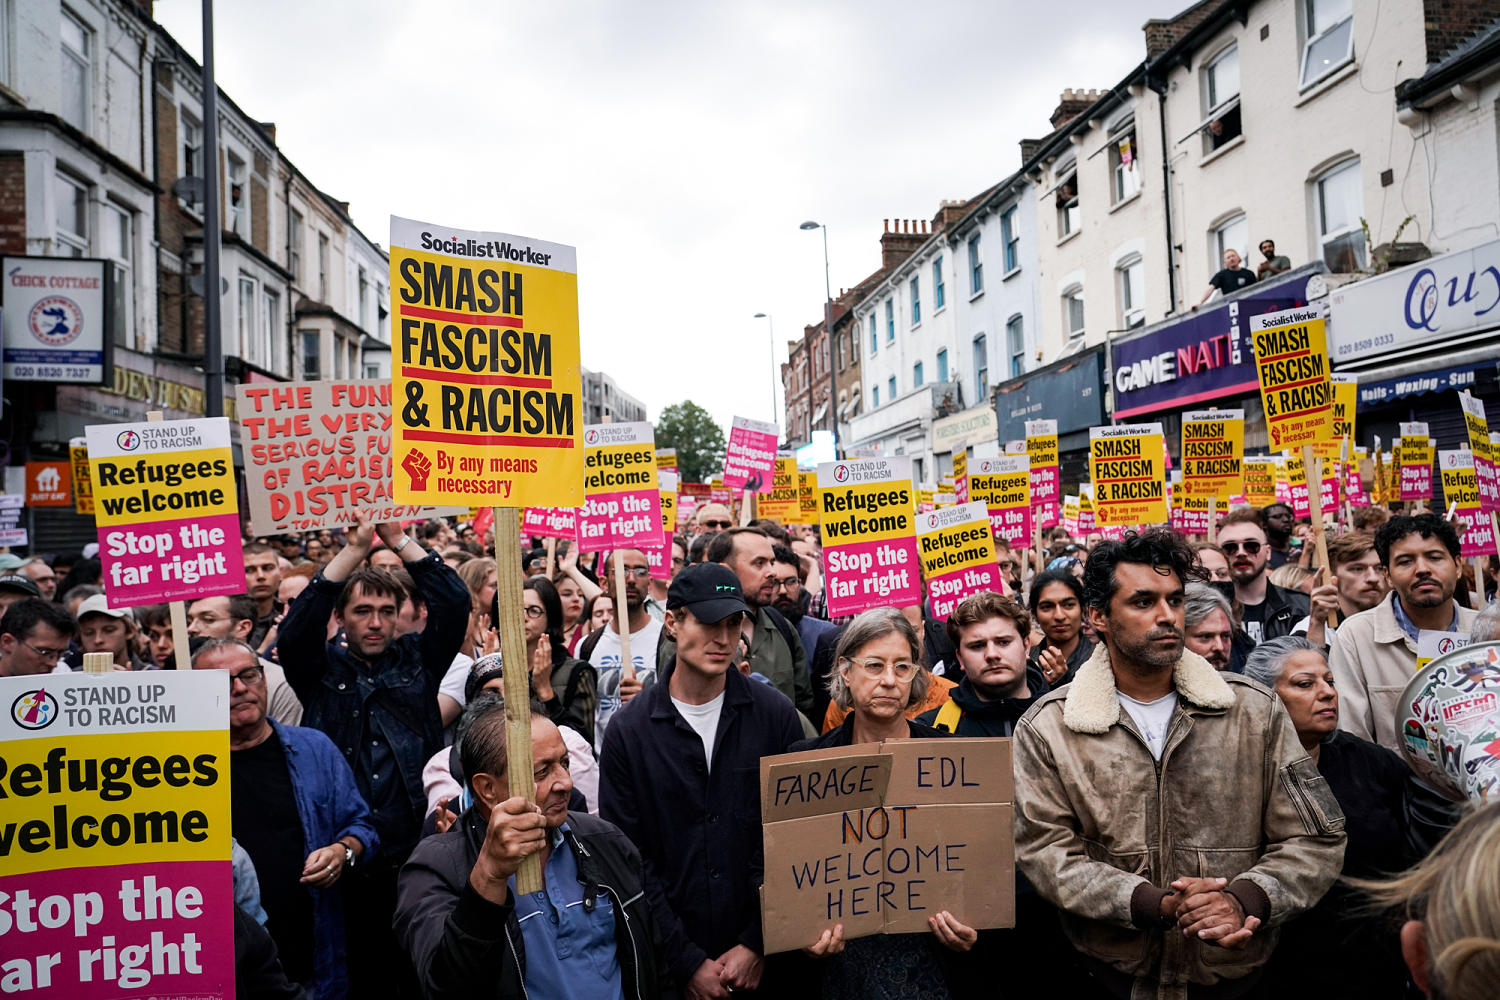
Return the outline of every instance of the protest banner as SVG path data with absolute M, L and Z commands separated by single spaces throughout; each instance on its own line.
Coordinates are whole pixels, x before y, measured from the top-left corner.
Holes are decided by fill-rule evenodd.
M 968 460 L 967 448 L 957 450 L 953 454 L 953 472 L 952 476 L 954 485 L 953 489 L 956 504 L 969 503 Z
M 92 483 L 89 470 L 86 440 L 82 436 L 70 439 L 69 446 L 70 463 L 75 510 L 78 514 L 90 516 L 94 515 L 94 501 Z
M 404 504 L 483 504 L 505 508 L 581 505 L 583 477 L 576 259 L 573 247 L 504 234 L 465 231 L 392 216 L 390 244 L 391 325 L 395 358 L 392 382 L 395 469 L 392 500 Z
M 19 546 L 28 544 L 28 531 L 21 523 L 25 505 L 25 497 L 21 494 L 0 494 L 0 546 Z
M 1402 422 L 1400 426 L 1401 436 L 1399 440 L 1400 453 L 1399 466 L 1400 485 L 1399 500 L 1404 502 L 1429 500 L 1433 498 L 1432 469 L 1434 462 L 1434 449 L 1429 434 L 1428 424 L 1424 422 Z
M 798 485 L 800 516 L 800 523 L 814 525 L 819 523 L 818 511 L 819 505 L 819 497 L 816 472 L 798 472 Z
M 1014 879 L 996 877 L 1014 866 L 1012 763 L 1010 740 L 953 738 L 940 740 L 899 740 L 762 757 L 760 770 L 764 852 L 763 919 L 764 953 L 770 954 L 813 945 L 824 931 L 843 923 L 845 940 L 879 934 L 929 933 L 928 918 L 942 909 L 976 930 L 1015 925 Z
M 1458 393 L 1464 417 L 1469 447 L 1474 456 L 1477 483 L 1481 505 L 1486 512 L 1500 511 L 1500 475 L 1497 471 L 1496 463 L 1497 453 L 1492 445 L 1483 401 L 1466 391 Z
M 1077 537 L 1079 532 L 1080 497 L 1075 494 L 1068 494 L 1063 497 L 1062 510 L 1062 526 L 1068 533 L 1070 537 Z
M 997 561 L 987 506 L 981 500 L 919 514 L 917 518 L 917 537 L 923 577 L 926 583 L 932 617 L 945 622 L 959 602 L 972 594 L 986 591 L 1005 592 Z
M 1187 411 L 1182 416 L 1181 454 L 1182 458 L 1181 481 L 1183 496 L 1201 499 L 1227 497 L 1244 491 L 1244 413 L 1242 409 Z
M 584 502 L 579 509 L 578 530 L 580 545 L 587 551 L 600 551 L 618 547 L 660 544 L 662 534 L 659 485 L 654 455 L 654 434 L 652 426 L 646 422 L 589 425 L 584 430 Z
M 1330 439 L 1332 435 L 1333 392 L 1329 374 L 1325 321 L 1317 307 L 1302 307 L 1250 317 L 1250 325 L 1258 378 L 1270 443 L 1273 450 L 1283 450 Z
M 0 823 L 0 993 L 63 1000 L 112 1000 L 119 997 L 231 998 L 234 994 L 233 888 L 231 876 L 230 769 L 225 671 L 70 673 L 0 678 L 0 760 L 3 764 L 4 817 Z
M 1372 451 L 1374 488 L 1373 499 L 1375 503 L 1382 506 L 1391 502 L 1386 457 L 1381 448 L 1381 439 L 1375 436 Z
M 1468 450 L 1443 450 L 1438 453 L 1443 502 L 1448 508 L 1459 532 L 1461 546 L 1460 559 L 1475 559 L 1500 554 L 1496 547 L 1496 537 L 1490 513 L 1483 511 L 1478 490 L 1474 454 Z
M 656 463 L 659 473 L 669 472 L 675 475 L 678 474 L 677 448 L 663 448 L 655 450 Z
M 818 510 L 830 618 L 851 615 L 874 607 L 919 605 L 921 594 L 915 524 L 914 490 L 911 481 L 911 461 L 905 457 L 820 463 L 817 470 Z
M 774 519 L 784 525 L 803 523 L 799 487 L 799 474 L 795 456 L 779 455 L 776 460 L 773 474 L 772 487 L 769 493 L 759 498 L 759 513 L 761 517 Z
M 1161 423 L 1091 427 L 1089 460 L 1090 478 L 1094 488 L 1095 517 L 1098 524 L 1123 526 L 1167 524 L 1170 516 L 1165 497 L 1165 446 Z
M 1356 412 L 1358 401 L 1358 376 L 1352 373 L 1334 372 L 1329 375 L 1333 395 L 1330 415 L 1329 436 L 1313 442 L 1314 454 L 1326 460 L 1339 460 L 1342 456 L 1346 436 L 1352 443 L 1355 436 Z
M 709 502 L 729 506 L 734 498 L 733 492 L 726 487 L 721 476 L 711 478 L 710 487 Z
M 658 466 L 658 483 L 659 501 L 662 518 L 663 530 L 666 536 L 670 536 L 675 532 L 677 525 L 677 499 L 678 477 L 676 471 L 667 471 Z
M 263 536 L 353 525 L 360 515 L 376 523 L 465 514 L 469 505 L 428 506 L 396 503 L 392 497 L 391 434 L 391 383 L 370 380 L 324 380 L 276 384 L 250 383 L 236 386 L 237 411 L 245 460 L 245 478 L 252 531 Z
M 1061 519 L 1060 502 L 1060 464 L 1057 425 L 1056 419 L 1025 420 L 1025 447 L 1030 463 L 1030 494 L 1038 529 L 1045 530 L 1057 525 Z
M 1293 510 L 1294 517 L 1298 519 L 1311 517 L 1310 495 L 1306 471 L 1300 455 L 1286 455 L 1277 457 L 1278 490 L 1277 502 L 1289 504 Z
M 741 491 L 759 493 L 771 492 L 780 429 L 776 424 L 735 416 L 732 421 L 730 436 L 726 447 L 723 486 L 732 493 Z
M 1032 525 L 1032 503 L 1030 493 L 1030 473 L 1029 456 L 1023 452 L 976 460 L 968 476 L 970 502 L 984 502 L 988 509 L 994 538 L 1003 539 L 1014 548 L 1026 549 L 1031 543 Z
M 1362 471 L 1364 465 L 1369 459 L 1368 450 L 1362 447 L 1356 447 L 1350 462 L 1345 465 L 1345 495 L 1348 503 L 1355 507 L 1369 507 L 1372 499 L 1366 490 Z
M 71 485 L 71 462 L 64 460 L 34 461 L 25 463 L 24 469 L 26 489 L 26 507 L 74 507 Z
M 521 531 L 526 537 L 555 538 L 564 539 L 577 544 L 577 508 L 528 507 L 522 512 Z M 479 519 L 493 508 L 482 508 L 475 520 L 475 530 L 483 536 L 484 532 L 479 525 Z M 484 527 L 488 527 L 493 523 L 487 519 Z
M 1079 488 L 1079 499 L 1078 532 L 1086 537 L 1089 533 L 1097 531 L 1099 527 L 1095 516 L 1094 501 L 1094 488 L 1092 483 L 1080 483 Z
M 122 607 L 240 593 L 246 588 L 228 418 L 190 420 L 92 425 L 86 428 L 87 446 L 96 501 L 96 521 L 103 582 L 111 606 Z
M 1182 478 L 1186 473 L 1174 472 L 1169 491 L 1171 511 L 1170 524 L 1174 530 L 1186 533 L 1209 534 L 1211 521 L 1210 504 L 1214 502 L 1215 497 L 1189 495 L 1182 485 Z
M 1262 507 L 1276 502 L 1277 467 L 1274 459 L 1269 457 L 1246 457 L 1242 463 L 1244 486 L 1243 494 L 1245 502 L 1251 506 Z

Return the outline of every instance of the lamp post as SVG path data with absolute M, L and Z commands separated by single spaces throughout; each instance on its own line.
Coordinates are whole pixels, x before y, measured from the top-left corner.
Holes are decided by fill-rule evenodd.
M 834 360 L 834 347 L 832 323 L 832 305 L 826 225 L 810 220 L 800 224 L 800 229 L 806 231 L 822 229 L 825 264 L 825 333 L 828 351 L 827 361 L 829 385 L 829 396 L 828 405 L 835 461 L 841 457 L 839 443 L 836 380 Z
M 771 406 L 772 420 L 779 422 L 780 415 L 777 410 L 776 403 L 776 387 L 779 380 L 776 366 L 775 355 L 774 325 L 771 315 L 763 312 L 754 313 L 754 318 L 765 318 L 768 322 L 768 334 L 770 350 L 770 366 L 772 381 Z

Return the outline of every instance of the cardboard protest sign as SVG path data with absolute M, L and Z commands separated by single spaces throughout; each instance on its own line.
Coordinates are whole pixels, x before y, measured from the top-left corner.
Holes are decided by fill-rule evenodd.
M 779 430 L 776 424 L 735 416 L 733 420 L 725 454 L 724 487 L 732 492 L 749 491 L 760 493 L 770 492 L 777 453 Z
M 26 488 L 26 507 L 73 507 L 71 484 L 71 465 L 67 460 L 26 462 L 24 468 Z
M 57 674 L 0 678 L 0 759 L 6 763 L 4 819 L 0 821 L 0 901 L 6 901 L 0 921 L 0 991 L 59 1000 L 107 1000 L 127 996 L 226 998 L 234 996 L 233 890 L 231 872 L 228 712 L 229 687 L 223 671 L 181 671 L 149 673 Z
M 597 551 L 624 546 L 659 545 L 663 538 L 653 427 L 647 422 L 590 425 L 584 429 L 584 502 L 578 511 L 578 542 L 585 551 Z
M 1434 462 L 1434 450 L 1426 422 L 1404 422 L 1399 425 L 1401 430 L 1399 467 L 1400 485 L 1399 501 L 1403 502 L 1429 500 L 1433 498 L 1432 469 Z
M 573 247 L 504 234 L 468 231 L 392 217 L 390 263 L 393 350 L 392 403 L 394 421 L 394 502 L 409 504 L 479 504 L 508 507 L 581 505 L 583 476 L 576 258 Z
M 658 448 L 655 452 L 657 467 L 659 472 L 669 472 L 676 475 L 678 471 L 677 448 Z
M 1492 445 L 1483 401 L 1467 392 L 1459 393 L 1470 450 L 1473 454 L 1481 506 L 1486 512 L 1500 511 L 1500 476 L 1496 465 L 1497 453 Z
M 252 529 L 261 536 L 352 525 L 361 514 L 377 523 L 463 514 L 468 506 L 449 505 L 441 507 L 399 504 L 392 499 L 391 432 L 391 383 L 375 381 L 319 381 L 273 384 L 241 384 L 236 387 L 237 410 L 244 448 L 246 485 Z
M 835 923 L 842 923 L 846 940 L 875 934 L 926 933 L 928 917 L 945 909 L 966 925 L 979 929 L 1014 926 L 1013 780 L 1009 739 L 898 740 L 764 757 L 761 761 L 761 809 L 764 833 L 763 935 L 767 955 L 811 945 Z
M 1358 388 L 1358 377 L 1354 373 L 1334 372 L 1329 375 L 1333 393 L 1329 436 L 1313 443 L 1313 454 L 1326 460 L 1341 459 L 1345 439 L 1352 443 L 1355 437 Z
M 1302 307 L 1251 317 L 1250 323 L 1259 383 L 1269 438 L 1273 450 L 1289 449 L 1331 438 L 1333 394 L 1326 344 L 1325 321 L 1316 307 Z
M 1242 463 L 1244 486 L 1243 493 L 1246 503 L 1252 506 L 1263 507 L 1276 501 L 1276 465 L 1274 459 L 1267 457 L 1246 457 Z
M 759 497 L 758 510 L 761 517 L 774 519 L 784 525 L 802 523 L 802 518 L 799 488 L 799 475 L 795 456 L 779 455 L 776 459 L 770 493 Z
M 1089 475 L 1094 488 L 1095 516 L 1098 524 L 1125 526 L 1168 523 L 1170 517 L 1165 497 L 1165 446 L 1161 423 L 1094 427 L 1090 431 Z
M 1194 498 L 1222 498 L 1244 492 L 1244 414 L 1242 409 L 1186 411 L 1182 416 L 1181 454 L 1182 458 L 1182 494 Z
M 923 578 L 926 583 L 933 618 L 945 621 L 959 602 L 972 594 L 984 591 L 1004 592 L 991 530 L 989 511 L 984 502 L 976 501 L 919 514 L 917 518 L 917 535 Z
M 7 546 L 28 545 L 28 531 L 21 523 L 25 505 L 25 497 L 21 494 L 0 495 L 0 545 Z
M 800 518 L 799 523 L 808 524 L 818 524 L 819 494 L 817 484 L 817 472 L 798 472 L 798 487 Z
M 1060 461 L 1056 419 L 1030 420 L 1025 422 L 1025 447 L 1030 463 L 1030 486 L 1031 500 L 1040 529 L 1045 530 L 1058 524 L 1061 518 L 1060 503 Z
M 104 586 L 111 606 L 121 607 L 239 593 L 246 589 L 228 418 L 94 425 L 85 428 L 96 501 L 96 521 Z
M 922 601 L 915 527 L 915 504 L 909 457 L 824 462 L 818 466 L 819 518 L 830 617 L 849 616 L 874 607 L 915 605 Z
M 953 476 L 955 503 L 961 504 L 969 502 L 968 463 L 967 447 L 953 452 Z
M 70 464 L 73 488 L 75 510 L 78 514 L 94 516 L 94 502 L 92 480 L 90 476 L 86 443 L 84 437 L 77 437 L 70 440 L 69 446 Z
M 529 537 L 554 537 L 577 543 L 577 508 L 565 508 L 528 507 L 522 511 L 521 528 L 523 534 Z M 484 507 L 476 517 L 483 517 L 485 511 L 493 511 Z M 476 531 L 483 534 L 476 523 Z
M 1460 557 L 1465 559 L 1500 554 L 1497 550 L 1492 517 L 1482 509 L 1476 480 L 1474 454 L 1467 450 L 1444 450 L 1439 453 L 1439 462 L 1443 503 L 1451 509 L 1459 533 L 1461 546 Z
M 1024 452 L 976 460 L 968 476 L 969 488 L 968 495 L 971 502 L 984 502 L 988 508 L 993 535 L 1015 547 L 1029 547 L 1032 530 L 1032 499 L 1030 493 L 1030 471 L 1029 456 Z

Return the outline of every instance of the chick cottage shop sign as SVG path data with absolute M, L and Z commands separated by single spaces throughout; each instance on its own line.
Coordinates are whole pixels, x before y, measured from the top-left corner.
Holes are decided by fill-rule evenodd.
M 98 385 L 107 383 L 111 367 L 110 306 L 112 298 L 112 268 L 105 260 L 14 256 L 0 257 L 0 317 L 3 327 L 3 373 L 6 380 Z

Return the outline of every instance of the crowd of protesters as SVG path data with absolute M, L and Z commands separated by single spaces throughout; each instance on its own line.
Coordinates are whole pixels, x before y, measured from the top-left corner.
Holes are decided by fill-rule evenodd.
M 1466 808 L 1419 781 L 1398 755 L 1397 696 L 1416 669 L 1421 628 L 1500 638 L 1493 565 L 1467 573 L 1453 526 L 1441 517 L 1370 510 L 1328 545 L 1328 566 L 1313 568 L 1313 547 L 1284 505 L 1230 510 L 1210 543 L 1156 528 L 1110 540 L 1052 530 L 1043 553 L 999 549 L 1008 592 L 971 595 L 942 623 L 917 606 L 829 617 L 816 528 L 756 520 L 738 526 L 727 506 L 704 504 L 670 541 L 670 580 L 654 579 L 644 551 L 581 552 L 569 543 L 485 539 L 466 522 L 371 525 L 245 541 L 246 593 L 196 600 L 187 607 L 188 649 L 176 648 L 168 608 L 109 605 L 93 550 L 69 559 L 0 555 L 0 676 L 78 670 L 84 653 L 107 653 L 115 670 L 218 669 L 229 676 L 238 994 L 244 997 L 726 997 L 933 998 L 979 996 L 1146 997 L 1494 997 L 1500 981 L 1500 804 Z M 800 952 L 765 956 L 761 939 L 760 760 L 769 755 L 903 738 L 1010 737 L 1015 761 L 1015 870 L 990 873 L 1016 883 L 1016 928 L 976 931 L 947 908 L 933 913 L 926 933 L 852 939 L 834 922 Z M 531 800 L 509 795 L 496 559 L 520 559 L 535 791 Z M 545 890 L 519 897 L 513 875 L 530 854 L 541 857 Z

